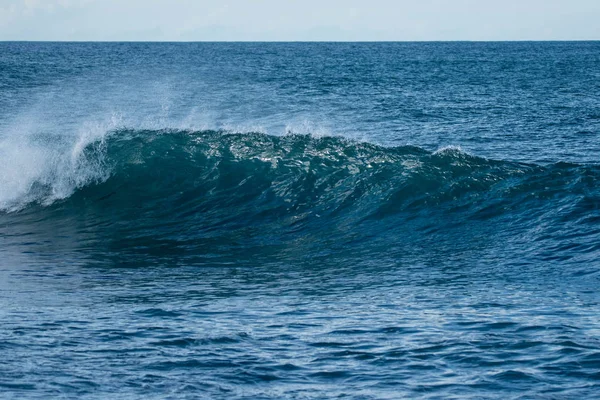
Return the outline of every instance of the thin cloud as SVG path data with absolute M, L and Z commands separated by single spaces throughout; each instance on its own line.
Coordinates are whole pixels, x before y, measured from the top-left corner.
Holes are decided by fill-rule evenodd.
M 505 0 L 501 1 L 445 0 L 292 0 L 201 0 L 0 0 L 0 39 L 9 40 L 306 40 L 541 40 L 600 39 L 600 0 Z

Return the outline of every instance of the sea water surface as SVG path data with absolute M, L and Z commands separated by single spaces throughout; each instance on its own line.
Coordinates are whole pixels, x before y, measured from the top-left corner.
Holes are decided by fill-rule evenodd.
M 531 398 L 598 398 L 600 386 L 600 42 L 434 43 L 13 43 L 0 43 L 0 398 L 238 399 Z

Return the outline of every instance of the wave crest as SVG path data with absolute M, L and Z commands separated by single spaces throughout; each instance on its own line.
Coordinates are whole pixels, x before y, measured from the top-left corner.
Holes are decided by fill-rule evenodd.
M 334 137 L 313 137 L 309 135 L 272 136 L 258 133 L 237 134 L 215 131 L 177 131 L 119 130 L 95 140 L 83 139 L 65 153 L 44 152 L 44 142 L 25 149 L 1 148 L 14 158 L 5 160 L 0 206 L 5 212 L 21 209 L 33 203 L 47 207 L 59 200 L 63 207 L 111 206 L 115 210 L 143 209 L 149 212 L 158 212 L 166 208 L 187 213 L 219 210 L 228 214 L 238 214 L 246 208 L 273 217 L 308 213 L 323 216 L 346 212 L 377 218 L 404 211 L 444 207 L 448 209 L 470 208 L 472 212 L 499 203 L 515 204 L 528 198 L 543 197 L 560 190 L 572 192 L 587 177 L 596 182 L 598 172 L 595 167 L 557 164 L 549 167 L 490 160 L 470 155 L 455 147 L 432 152 L 409 146 L 390 148 Z M 38 161 L 25 165 L 23 151 L 29 151 L 28 159 Z

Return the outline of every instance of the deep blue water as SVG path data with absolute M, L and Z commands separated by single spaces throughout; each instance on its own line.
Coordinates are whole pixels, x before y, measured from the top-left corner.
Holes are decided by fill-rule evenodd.
M 522 43 L 239 43 L 148 44 L 144 43 L 0 43 L 0 398 L 216 398 L 357 398 L 598 398 L 600 385 L 600 42 Z

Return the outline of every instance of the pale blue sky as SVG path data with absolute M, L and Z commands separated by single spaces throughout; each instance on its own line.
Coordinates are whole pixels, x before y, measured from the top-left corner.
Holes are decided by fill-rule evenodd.
M 399 40 L 600 40 L 600 0 L 157 0 L 0 0 L 0 40 L 141 40 L 145 41 L 260 40 Z

